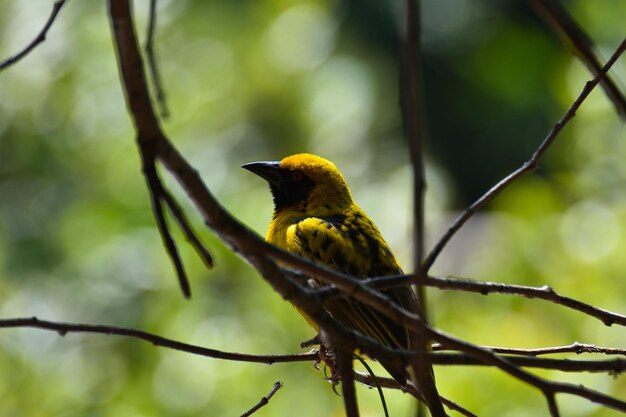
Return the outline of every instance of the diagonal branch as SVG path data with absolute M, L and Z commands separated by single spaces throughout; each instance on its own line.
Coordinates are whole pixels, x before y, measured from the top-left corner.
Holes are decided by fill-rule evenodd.
M 29 54 L 36 46 L 45 41 L 47 34 L 64 4 L 65 4 L 66 0 L 57 0 L 54 4 L 50 15 L 44 26 L 37 36 L 20 52 L 8 58 L 0 64 L 0 70 L 3 70 L 19 61 Z
M 399 275 L 371 278 L 361 281 L 365 285 L 379 290 L 408 285 L 415 281 L 419 281 L 423 285 L 444 290 L 464 291 L 486 295 L 494 293 L 517 295 L 532 299 L 534 298 L 541 299 L 575 310 L 595 318 L 601 321 L 608 326 L 615 324 L 626 327 L 626 316 L 600 308 L 560 294 L 548 286 L 534 287 L 496 282 L 484 282 L 458 277 L 438 277 L 430 276 L 421 279 L 413 275 Z M 319 290 L 319 294 L 326 299 L 347 295 L 334 288 Z
M 180 287 L 185 298 L 189 299 L 191 296 L 191 291 L 187 275 L 175 241 L 171 235 L 163 207 L 164 196 L 166 193 L 156 170 L 156 161 L 153 155 L 146 155 L 146 148 L 141 148 L 144 175 L 148 186 L 153 210 L 156 220 L 157 228 L 160 234 L 167 253 L 175 267 Z
M 483 295 L 494 293 L 516 295 L 520 295 L 527 298 L 536 298 L 550 301 L 556 304 L 565 306 L 574 310 L 584 313 L 601 321 L 608 326 L 615 324 L 622 326 L 626 326 L 626 316 L 593 306 L 571 298 L 559 294 L 547 285 L 542 287 L 533 287 L 518 285 L 493 282 L 479 282 L 471 280 L 448 277 L 432 277 L 430 276 L 426 278 L 426 285 L 441 289 L 465 291 L 479 293 Z
M 580 94 L 557 123 L 554 126 L 547 136 L 532 155 L 530 159 L 525 162 L 521 166 L 499 182 L 463 211 L 454 221 L 445 233 L 436 244 L 425 260 L 424 265 L 425 271 L 429 271 L 435 261 L 449 241 L 474 214 L 497 196 L 503 190 L 522 176 L 534 170 L 538 167 L 539 160 L 552 144 L 569 121 L 575 117 L 576 112 L 591 92 L 606 75 L 608 71 L 626 49 L 626 37 L 621 43 L 601 70 L 594 78 L 586 83 Z
M 189 242 L 203 261 L 207 268 L 213 268 L 213 259 L 209 251 L 203 243 L 200 240 L 191 226 L 183 211 L 169 191 L 163 187 L 162 190 L 162 199 L 168 207 L 170 212 L 176 220 L 179 226 Z
M 165 139 L 157 116 L 152 106 L 145 74 L 143 61 L 140 55 L 129 3 L 123 0 L 109 0 L 109 11 L 120 71 L 123 82 L 123 89 L 137 135 L 137 139 L 143 163 L 143 169 L 151 196 L 153 209 L 159 231 L 162 237 L 167 252 L 174 264 L 181 289 L 185 297 L 189 298 L 191 293 L 187 277 L 174 240 L 169 231 L 163 211 L 163 200 L 167 204 L 181 226 L 183 231 L 203 260 L 208 265 L 213 264 L 207 249 L 197 244 L 195 234 L 189 232 L 188 224 L 183 217 L 177 215 L 177 206 L 164 188 L 158 176 L 156 169 L 156 163 L 158 156 L 157 141 Z
M 589 36 L 560 3 L 558 0 L 531 0 L 532 7 L 533 5 L 538 13 L 562 40 L 566 45 L 570 47 L 573 51 L 587 67 L 594 76 L 600 72 L 602 67 L 594 51 L 595 47 L 593 41 Z M 622 120 L 626 119 L 626 99 L 608 74 L 601 82 L 601 86 L 613 104 L 617 113 L 619 114 Z
M 269 393 L 265 396 L 254 406 L 246 412 L 241 415 L 241 417 L 248 417 L 254 413 L 262 407 L 268 404 L 270 400 L 279 389 L 283 387 L 283 385 L 280 381 L 276 381 L 273 386 Z

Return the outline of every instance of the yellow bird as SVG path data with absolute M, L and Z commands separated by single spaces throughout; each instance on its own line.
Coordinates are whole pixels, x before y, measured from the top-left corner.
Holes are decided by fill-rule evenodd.
M 243 165 L 244 168 L 260 176 L 269 183 L 275 206 L 273 217 L 266 236 L 267 241 L 285 250 L 358 278 L 374 277 L 403 274 L 392 252 L 376 226 L 354 202 L 349 189 L 342 175 L 332 162 L 318 156 L 303 153 L 287 157 L 279 161 L 254 162 Z M 328 301 L 324 307 L 332 317 L 346 326 L 374 339 L 385 346 L 406 350 L 411 349 L 411 341 L 407 329 L 362 303 L 342 298 Z M 409 287 L 398 287 L 383 292 L 394 301 L 411 312 L 415 310 L 416 296 Z M 420 387 L 433 416 L 442 417 L 446 415 L 439 401 L 429 401 L 437 392 L 433 378 L 427 387 Z M 381 360 L 381 365 L 402 385 L 406 384 L 407 372 Z M 320 327 L 310 318 L 303 314 L 306 320 L 318 331 Z

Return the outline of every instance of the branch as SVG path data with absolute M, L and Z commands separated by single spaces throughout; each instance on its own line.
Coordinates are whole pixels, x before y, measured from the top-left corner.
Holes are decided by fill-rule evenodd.
M 443 236 L 440 239 L 425 260 L 424 265 L 425 271 L 429 271 L 435 261 L 449 241 L 474 214 L 497 196 L 503 190 L 515 181 L 525 174 L 534 170 L 538 167 L 539 160 L 552 144 L 569 121 L 575 117 L 576 112 L 591 92 L 597 85 L 600 81 L 604 79 L 608 71 L 626 49 L 626 37 L 618 47 L 607 62 L 593 79 L 587 82 L 577 99 L 571 105 L 562 117 L 554 126 L 547 136 L 535 151 L 529 160 L 525 162 L 521 166 L 499 182 L 463 211 L 454 221 Z
M 580 360 L 558 359 L 551 359 L 521 356 L 499 355 L 497 356 L 519 367 L 523 367 L 556 370 L 566 372 L 609 373 L 613 375 L 618 375 L 626 371 L 626 360 L 618 358 L 607 360 Z M 431 360 L 434 365 L 443 365 L 486 366 L 487 364 L 465 354 L 436 352 L 430 354 Z M 492 349 L 494 352 L 499 348 Z
M 556 401 L 554 393 L 545 393 L 545 396 L 548 403 L 548 408 L 552 417 L 559 417 L 560 415 Z
M 156 22 L 157 18 L 156 5 L 156 0 L 150 0 L 149 14 L 148 19 L 147 33 L 144 48 L 146 55 L 150 72 L 152 84 L 154 88 L 161 117 L 165 119 L 169 117 L 170 113 L 168 108 L 164 90 L 157 63 L 154 51 L 154 37 L 156 30 Z
M 482 346 L 483 348 L 491 350 L 496 353 L 515 355 L 521 355 L 534 357 L 542 355 L 565 353 L 574 353 L 578 354 L 585 353 L 598 353 L 608 355 L 619 355 L 626 356 L 626 349 L 613 348 L 609 347 L 600 347 L 595 345 L 576 342 L 569 345 L 553 347 L 524 349 L 520 348 L 509 348 L 486 346 Z M 440 344 L 433 344 L 432 349 L 434 351 L 445 350 Z
M 164 195 L 167 194 L 156 170 L 156 162 L 155 158 L 145 147 L 141 147 L 140 151 L 142 158 L 143 170 L 150 194 L 153 212 L 155 216 L 158 230 L 167 253 L 175 267 L 180 287 L 185 298 L 189 299 L 191 296 L 191 291 L 187 275 L 175 241 L 170 232 L 163 208 Z
M 520 295 L 527 298 L 536 298 L 546 300 L 569 308 L 584 313 L 601 321 L 608 326 L 615 324 L 622 326 L 626 326 L 626 316 L 593 306 L 571 298 L 558 294 L 550 286 L 537 287 L 533 287 L 493 282 L 480 282 L 464 279 L 445 277 L 432 277 L 430 276 L 426 278 L 426 285 L 441 289 L 456 290 L 479 293 L 485 295 L 492 293 L 508 294 L 513 295 Z
M 552 409 L 551 398 L 557 393 L 565 393 L 585 398 L 593 402 L 607 406 L 626 413 L 626 402 L 591 389 L 586 388 L 581 385 L 550 381 L 525 371 L 515 365 L 511 360 L 497 355 L 487 349 L 472 344 L 459 339 L 434 330 L 430 331 L 437 336 L 431 339 L 438 339 L 444 345 L 451 349 L 459 350 L 476 359 L 484 363 L 495 366 L 512 376 L 540 390 L 548 400 L 548 406 Z
M 587 67 L 594 76 L 600 72 L 602 67 L 594 51 L 595 46 L 593 41 L 560 3 L 556 0 L 532 0 L 531 3 L 544 20 L 562 40 L 579 58 Z M 608 74 L 601 82 L 601 86 L 613 104 L 617 112 L 624 121 L 626 118 L 626 99 Z
M 411 159 L 413 176 L 413 231 L 414 235 L 413 250 L 413 259 L 416 275 L 421 276 L 426 275 L 427 269 L 423 268 L 424 248 L 424 195 L 426 186 L 423 149 L 423 139 L 422 112 L 420 100 L 421 94 L 420 78 L 421 74 L 421 67 L 420 4 L 419 0 L 406 0 L 405 5 L 406 24 L 402 40 L 402 65 L 401 70 L 400 99 L 405 135 L 408 141 Z M 446 415 L 441 402 L 434 379 L 432 366 L 427 360 L 427 347 L 430 343 L 423 328 L 419 326 L 411 335 L 410 347 L 423 357 L 412 360 L 412 374 L 423 393 L 427 405 L 433 416 L 442 417 Z M 422 285 L 417 281 L 416 286 L 417 302 L 415 306 L 415 312 L 427 323 L 427 310 L 425 294 Z
M 21 51 L 15 55 L 8 58 L 0 64 L 0 71 L 5 69 L 27 56 L 36 46 L 45 41 L 48 32 L 55 20 L 61 9 L 67 0 L 57 0 L 54 4 L 50 15 L 44 26 L 37 36 Z
M 423 398 L 421 394 L 413 385 L 409 384 L 405 387 L 402 387 L 395 379 L 377 376 L 375 377 L 368 373 L 364 372 L 355 371 L 355 381 L 372 388 L 379 386 L 383 388 L 399 390 L 407 393 L 423 401 Z M 458 404 L 440 395 L 441 402 L 447 406 L 448 408 L 468 417 L 477 417 L 476 415 Z
M 356 392 L 354 383 L 353 354 L 354 347 L 335 345 L 336 363 L 338 367 L 339 376 L 341 381 L 341 386 L 345 412 L 346 412 L 346 417 L 359 417 L 359 412 L 357 402 Z
M 241 417 L 247 417 L 251 415 L 259 409 L 269 403 L 269 401 L 278 390 L 284 386 L 280 381 L 275 382 L 273 387 L 270 391 L 266 396 L 262 397 L 260 401 L 248 411 L 241 415 Z
M 293 362 L 312 361 L 318 360 L 318 353 L 314 350 L 306 353 L 287 355 L 254 355 L 222 351 L 184 343 L 146 332 L 134 329 L 114 326 L 58 322 L 43 320 L 34 317 L 28 318 L 0 319 L 0 328 L 20 328 L 27 327 L 56 332 L 63 337 L 68 333 L 87 333 L 113 335 L 134 338 L 148 342 L 156 346 L 211 358 L 243 362 L 268 364 Z M 567 372 L 609 372 L 616 375 L 626 371 L 626 360 L 618 359 L 599 361 L 579 361 L 560 359 L 548 359 L 508 356 L 503 358 L 518 366 L 557 370 Z M 429 353 L 430 362 L 437 365 L 448 365 L 485 366 L 485 362 L 478 360 L 467 355 L 447 353 Z M 382 387 L 397 389 L 401 388 L 394 379 L 377 377 L 378 382 Z M 367 385 L 374 386 L 373 380 L 357 375 L 356 380 Z M 451 409 L 455 409 L 451 402 L 442 398 L 443 402 Z M 582 387 L 577 388 L 582 391 L 586 395 L 586 389 Z M 414 392 L 417 398 L 422 398 L 420 394 Z
M 176 203 L 172 204 L 173 200 L 162 184 L 157 174 L 156 163 L 158 152 L 156 144 L 159 140 L 166 140 L 157 117 L 152 106 L 146 79 L 143 62 L 139 50 L 129 3 L 123 0 L 109 0 L 109 9 L 121 77 L 123 81 L 123 88 L 128 106 L 131 112 L 143 164 L 143 170 L 152 200 L 152 205 L 158 228 L 168 254 L 174 264 L 181 289 L 185 297 L 189 298 L 191 293 L 184 267 L 177 250 L 175 242 L 170 233 L 164 216 L 162 204 L 163 200 L 167 203 L 190 241 L 205 263 L 212 264 L 210 255 L 204 246 L 201 250 L 194 242 L 195 234 L 192 238 L 184 225 L 188 226 L 186 221 L 176 214 Z
M 143 331 L 129 328 L 105 325 L 57 322 L 37 319 L 36 317 L 26 318 L 0 319 L 0 328 L 9 328 L 28 327 L 57 332 L 60 336 L 64 336 L 68 333 L 90 333 L 121 336 L 142 340 L 150 343 L 155 346 L 212 358 L 242 362 L 263 363 L 270 365 L 274 363 L 313 361 L 318 359 L 318 353 L 314 350 L 306 353 L 287 355 L 255 355 L 230 352 L 226 352 L 181 342 Z
M 486 295 L 494 293 L 517 295 L 532 299 L 534 298 L 541 299 L 578 311 L 602 321 L 605 325 L 610 326 L 614 324 L 626 326 L 626 316 L 593 306 L 589 304 L 559 294 L 547 285 L 542 287 L 534 287 L 494 282 L 484 282 L 458 277 L 439 277 L 429 276 L 421 279 L 414 275 L 399 275 L 371 278 L 361 281 L 365 285 L 380 290 L 409 285 L 413 282 L 419 282 L 423 285 L 444 290 L 465 291 Z M 345 295 L 340 292 L 335 288 L 319 290 L 320 295 L 326 299 Z
M 184 213 L 172 195 L 166 188 L 162 188 L 162 198 L 168 207 L 170 212 L 176 220 L 188 241 L 196 251 L 207 268 L 212 268 L 214 264 L 211 254 L 205 245 L 203 245 L 193 229 Z
M 59 322 L 39 319 L 35 317 L 25 318 L 0 319 L 0 328 L 34 328 L 56 332 L 63 337 L 68 333 L 85 333 L 111 335 L 128 337 L 144 341 L 156 346 L 211 358 L 243 362 L 268 364 L 294 362 L 314 361 L 319 359 L 317 349 L 305 353 L 282 355 L 257 355 L 223 351 L 185 343 L 147 332 L 130 328 L 107 325 Z M 610 372 L 616 374 L 626 371 L 626 360 L 620 359 L 597 361 L 568 360 L 564 359 L 546 359 L 506 356 L 506 359 L 520 366 L 558 370 L 568 372 Z M 496 347 L 483 347 L 497 353 L 537 355 L 551 353 L 560 353 L 577 350 L 576 346 L 585 346 L 584 351 L 596 352 L 600 349 L 604 353 L 614 350 L 623 355 L 623 349 L 599 348 L 589 348 L 593 345 L 573 344 L 568 346 L 552 348 L 534 349 L 512 349 Z M 428 354 L 431 362 L 437 365 L 486 365 L 468 355 L 436 352 Z M 433 346 L 434 351 L 444 350 L 442 346 L 438 344 Z

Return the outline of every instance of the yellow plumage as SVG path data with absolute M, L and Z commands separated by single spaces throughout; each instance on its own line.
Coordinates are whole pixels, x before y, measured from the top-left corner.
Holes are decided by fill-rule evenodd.
M 288 251 L 358 278 L 362 278 L 401 274 L 401 270 L 393 254 L 376 226 L 354 202 L 349 189 L 342 175 L 332 162 L 312 154 L 298 154 L 273 162 L 255 162 L 243 166 L 268 181 L 274 198 L 275 210 L 266 237 L 267 241 Z M 382 344 L 392 348 L 411 349 L 410 337 L 406 329 L 362 303 L 342 298 L 329 301 L 324 306 L 333 317 L 347 327 L 373 338 Z M 400 287 L 385 291 L 386 295 L 403 307 L 411 311 L 415 309 L 416 297 L 409 287 Z M 406 383 L 406 371 L 381 362 L 394 378 L 402 384 Z M 303 313 L 309 323 L 318 330 L 317 324 Z M 446 416 L 442 409 L 432 413 L 437 416 Z M 427 391 L 436 392 L 434 381 Z

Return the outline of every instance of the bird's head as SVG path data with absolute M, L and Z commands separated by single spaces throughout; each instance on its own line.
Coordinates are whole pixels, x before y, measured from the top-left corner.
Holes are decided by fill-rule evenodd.
M 287 209 L 305 212 L 314 212 L 319 215 L 331 215 L 339 212 L 352 203 L 350 191 L 342 175 L 333 163 L 323 158 L 310 154 L 303 153 L 290 156 L 278 161 L 268 161 L 254 162 L 243 165 L 242 167 L 262 177 L 270 184 L 276 212 Z

